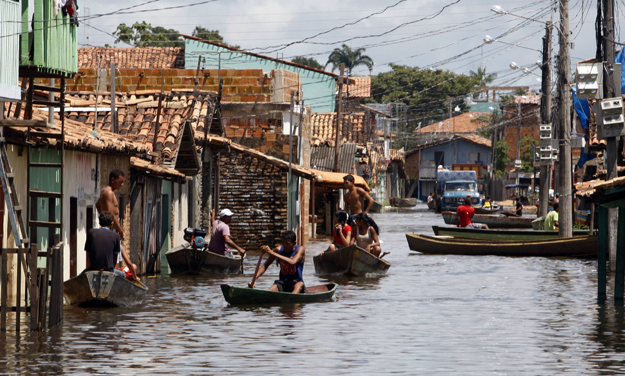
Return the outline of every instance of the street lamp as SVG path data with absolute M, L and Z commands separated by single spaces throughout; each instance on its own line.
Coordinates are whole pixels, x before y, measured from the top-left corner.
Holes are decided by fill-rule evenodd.
M 541 23 L 548 25 L 550 24 L 550 22 L 544 21 L 537 19 L 520 15 L 512 13 L 509 12 L 504 10 L 501 6 L 497 5 L 493 5 L 490 10 L 497 14 L 502 15 L 510 15 L 528 20 L 529 20 Z M 560 32 L 561 32 L 558 26 L 554 25 L 558 30 Z
M 484 43 L 487 44 L 492 44 L 493 42 L 497 42 L 505 44 L 512 46 L 526 49 L 534 51 L 536 51 L 542 54 L 542 51 L 535 49 L 516 44 L 511 43 L 499 40 L 500 39 L 495 39 L 488 35 L 486 35 L 483 39 Z

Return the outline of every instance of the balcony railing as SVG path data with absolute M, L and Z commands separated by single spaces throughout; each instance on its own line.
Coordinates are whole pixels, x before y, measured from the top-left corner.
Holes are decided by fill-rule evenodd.
M 22 3 L 22 32 L 20 65 L 30 68 L 42 73 L 55 75 L 70 76 L 77 72 L 77 26 L 70 24 L 70 17 L 59 11 L 55 14 L 55 2 L 47 0 L 34 0 L 34 9 L 28 9 L 29 1 L 25 0 Z
M 19 74 L 19 37 L 21 16 L 20 13 L 20 5 L 19 1 L 9 0 L 0 0 L 0 96 L 0 100 L 7 100 L 11 101 L 20 99 Z

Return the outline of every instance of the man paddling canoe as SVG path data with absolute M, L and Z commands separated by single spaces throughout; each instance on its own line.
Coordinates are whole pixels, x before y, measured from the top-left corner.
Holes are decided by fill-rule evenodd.
M 279 279 L 270 287 L 269 291 L 281 292 L 304 293 L 305 287 L 303 280 L 303 268 L 305 257 L 305 250 L 303 246 L 296 245 L 296 234 L 292 231 L 286 231 L 281 234 L 282 242 L 282 246 L 278 246 L 273 249 L 266 245 L 261 246 L 261 260 L 264 253 L 268 253 L 269 256 L 265 263 L 257 269 L 253 279 L 248 285 L 251 289 L 255 287 L 255 281 L 262 276 L 269 266 L 277 259 L 279 260 L 280 270 Z

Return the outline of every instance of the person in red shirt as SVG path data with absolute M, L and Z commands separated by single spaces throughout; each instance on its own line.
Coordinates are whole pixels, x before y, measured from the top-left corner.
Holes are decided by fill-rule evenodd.
M 330 244 L 327 250 L 328 252 L 337 250 L 346 246 L 350 244 L 353 230 L 349 222 L 350 219 L 348 213 L 344 211 L 337 211 L 335 215 L 335 219 L 336 223 L 333 233 L 334 242 Z
M 464 200 L 464 205 L 459 206 L 457 210 L 457 217 L 459 222 L 458 227 L 471 227 L 471 218 L 475 215 L 475 210 L 472 206 L 471 202 L 471 198 L 467 197 Z

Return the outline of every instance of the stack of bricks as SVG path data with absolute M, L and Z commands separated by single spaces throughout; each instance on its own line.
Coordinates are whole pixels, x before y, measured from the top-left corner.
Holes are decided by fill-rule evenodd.
M 195 85 L 196 73 L 198 80 L 198 90 L 209 91 L 219 92 L 219 72 L 215 69 L 198 71 L 191 69 L 117 68 L 115 78 L 116 92 L 125 93 L 146 90 L 161 90 L 167 92 L 178 89 L 193 89 Z M 262 69 L 251 69 L 239 70 L 231 69 L 225 70 L 221 69 L 221 76 L 224 82 L 222 96 L 222 102 L 245 103 L 253 102 L 258 103 L 271 103 L 271 86 L 272 78 L 265 76 Z M 74 78 L 66 80 L 66 87 L 68 91 L 81 92 L 106 92 L 110 91 L 110 73 L 108 69 L 100 69 L 101 74 L 97 76 L 96 69 L 88 68 L 80 68 Z M 48 79 L 37 78 L 34 83 L 48 85 Z M 56 80 L 55 85 L 59 86 L 60 80 Z M 101 84 L 98 88 L 98 78 Z
M 221 173 L 220 180 L 220 200 L 219 209 L 229 208 L 235 215 L 230 225 L 231 235 L 236 244 L 246 249 L 256 250 L 262 245 L 268 245 L 272 247 L 280 241 L 280 234 L 287 228 L 287 190 L 286 173 L 277 167 L 271 164 L 248 155 L 234 152 L 221 157 L 220 164 Z

